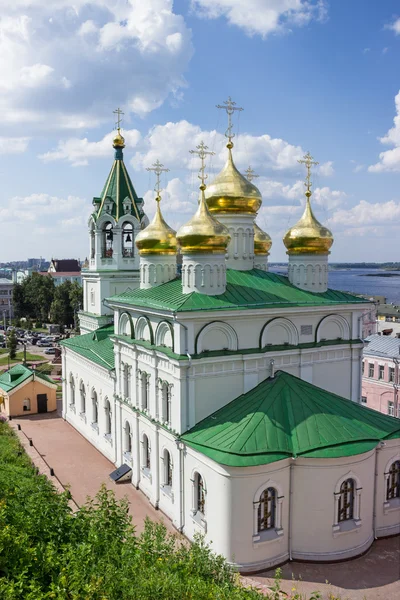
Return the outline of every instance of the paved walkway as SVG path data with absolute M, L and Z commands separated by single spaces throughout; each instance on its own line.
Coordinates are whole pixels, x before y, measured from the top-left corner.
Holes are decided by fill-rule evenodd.
M 39 454 L 54 470 L 55 475 L 64 487 L 68 485 L 73 498 L 78 505 L 82 505 L 86 500 L 88 496 L 94 497 L 103 483 L 110 489 L 114 491 L 117 498 L 127 497 L 130 504 L 130 514 L 139 534 L 143 530 L 144 520 L 146 516 L 155 521 L 163 521 L 170 532 L 177 533 L 170 520 L 161 512 L 152 507 L 143 493 L 135 489 L 130 482 L 116 484 L 109 478 L 109 474 L 116 469 L 114 465 L 96 449 L 70 425 L 60 417 L 58 413 L 54 412 L 45 414 L 35 415 L 11 419 L 11 425 L 15 426 L 19 424 L 23 433 L 32 440 L 35 447 Z M 26 447 L 27 451 L 33 449 Z
M 83 504 L 88 496 L 94 497 L 103 482 L 116 493 L 117 498 L 128 497 L 133 522 L 139 532 L 143 531 L 143 523 L 146 516 L 156 521 L 163 521 L 170 532 L 176 532 L 169 519 L 150 505 L 146 497 L 129 483 L 116 484 L 108 477 L 115 466 L 99 452 L 56 412 L 43 415 L 27 416 L 12 420 L 11 425 L 20 424 L 24 434 L 31 438 L 39 454 L 54 470 L 56 476 L 63 485 L 69 485 L 73 498 L 78 505 Z M 324 600 L 330 600 L 330 593 L 339 595 L 342 600 L 400 600 L 400 536 L 376 541 L 370 551 L 361 558 L 341 563 L 332 564 L 288 563 L 282 567 L 283 575 L 282 589 L 289 594 L 294 586 L 301 593 L 309 595 L 314 591 L 319 590 L 324 594 Z M 273 582 L 274 569 L 245 579 L 244 580 L 266 592 Z M 39 467 L 43 473 L 46 467 Z M 27 450 L 33 451 L 28 445 Z

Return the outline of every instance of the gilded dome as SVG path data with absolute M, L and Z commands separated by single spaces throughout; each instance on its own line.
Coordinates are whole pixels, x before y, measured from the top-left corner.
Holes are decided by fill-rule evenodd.
M 322 225 L 314 216 L 310 203 L 311 191 L 306 190 L 306 206 L 303 214 L 298 223 L 285 234 L 283 241 L 287 249 L 287 254 L 328 254 L 334 240 L 331 231 Z
M 260 207 L 262 202 L 262 197 L 260 191 L 238 171 L 233 161 L 232 154 L 233 143 L 227 143 L 228 153 L 228 159 L 224 167 L 221 171 L 207 188 L 205 194 L 207 205 L 211 213 L 216 214 L 233 214 L 237 213 L 256 214 Z
M 118 129 L 117 134 L 113 139 L 113 147 L 116 148 L 124 148 L 125 146 L 125 140 L 123 136 L 121 135 L 120 130 L 121 129 Z
M 265 232 L 254 222 L 254 255 L 268 255 L 270 249 L 272 245 L 272 241 L 270 236 Z
M 160 197 L 156 198 L 157 204 L 156 212 L 154 217 L 150 224 L 137 235 L 135 242 L 141 256 L 146 255 L 169 255 L 176 254 L 177 250 L 177 245 L 176 232 L 168 226 L 163 217 L 160 208 Z
M 194 216 L 184 225 L 179 229 L 176 236 L 183 254 L 204 254 L 225 254 L 227 246 L 230 240 L 230 236 L 227 228 L 211 215 L 206 205 L 204 191 L 206 187 L 202 185 L 199 206 Z

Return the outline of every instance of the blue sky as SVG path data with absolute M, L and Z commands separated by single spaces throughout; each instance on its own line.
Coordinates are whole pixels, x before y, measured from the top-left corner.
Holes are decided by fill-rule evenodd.
M 195 211 L 197 192 L 196 167 L 187 151 L 202 139 L 217 153 L 209 164 L 210 180 L 225 160 L 224 137 L 226 116 L 214 107 L 230 96 L 245 109 L 235 121 L 235 161 L 243 171 L 250 163 L 259 175 L 256 182 L 263 194 L 263 205 L 257 221 L 273 238 L 271 261 L 286 260 L 282 236 L 302 213 L 304 173 L 296 161 L 308 149 L 321 164 L 314 174 L 314 207 L 318 218 L 332 229 L 335 237 L 331 261 L 400 261 L 398 246 L 400 231 L 400 84 L 398 69 L 400 54 L 400 6 L 396 1 L 331 0 L 117 0 L 77 1 L 0 0 L 0 106 L 1 110 L 0 141 L 2 190 L 0 216 L 3 224 L 1 261 L 24 259 L 30 256 L 85 258 L 88 248 L 87 223 L 92 197 L 99 194 L 112 163 L 113 109 L 120 105 L 125 111 L 123 127 L 127 143 L 124 155 L 138 194 L 144 196 L 149 217 L 154 213 L 153 182 L 145 170 L 157 157 L 171 170 L 163 180 L 163 212 L 169 224 L 178 227 Z

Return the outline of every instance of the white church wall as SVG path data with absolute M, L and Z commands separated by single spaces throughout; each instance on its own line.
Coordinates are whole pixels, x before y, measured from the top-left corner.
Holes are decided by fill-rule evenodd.
M 400 461 L 400 440 L 394 439 L 385 441 L 383 446 L 378 449 L 377 464 L 376 512 L 376 537 L 382 537 L 400 533 L 400 498 L 387 499 L 387 482 L 390 466 L 396 461 Z
M 292 503 L 292 558 L 302 560 L 339 560 L 358 555 L 368 548 L 373 540 L 373 512 L 375 452 L 372 451 L 361 455 L 334 459 L 296 459 L 293 470 L 292 497 L 298 500 Z M 335 495 L 340 489 L 340 482 L 352 478 L 356 483 L 355 519 L 338 524 L 337 514 L 338 508 Z

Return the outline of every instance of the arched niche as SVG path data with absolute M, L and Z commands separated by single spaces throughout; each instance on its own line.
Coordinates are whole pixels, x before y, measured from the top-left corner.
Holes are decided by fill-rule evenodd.
M 215 321 L 203 327 L 201 331 L 197 335 L 195 347 L 195 352 L 200 353 L 204 351 L 223 350 L 225 349 L 234 351 L 238 349 L 238 339 L 236 331 L 229 325 L 221 321 Z
M 174 334 L 172 324 L 166 321 L 163 321 L 158 324 L 155 335 L 155 346 L 164 346 L 169 348 L 173 350 L 174 348 Z
M 335 340 L 339 339 L 346 340 L 350 340 L 350 328 L 348 323 L 345 318 L 340 315 L 329 315 L 323 318 L 318 325 L 316 331 L 316 341 L 319 342 L 325 340 Z
M 298 345 L 299 338 L 297 329 L 293 323 L 288 319 L 280 317 L 273 319 L 264 325 L 260 335 L 260 348 L 263 348 L 268 345 Z
M 135 335 L 135 339 L 142 340 L 150 342 L 152 345 L 154 342 L 154 336 L 153 331 L 150 320 L 146 316 L 142 316 L 137 319 L 136 324 L 135 331 L 136 329 Z
M 135 336 L 134 326 L 132 320 L 131 316 L 129 315 L 130 314 L 125 312 L 120 315 L 118 326 L 118 331 L 119 335 L 125 335 L 133 339 Z

